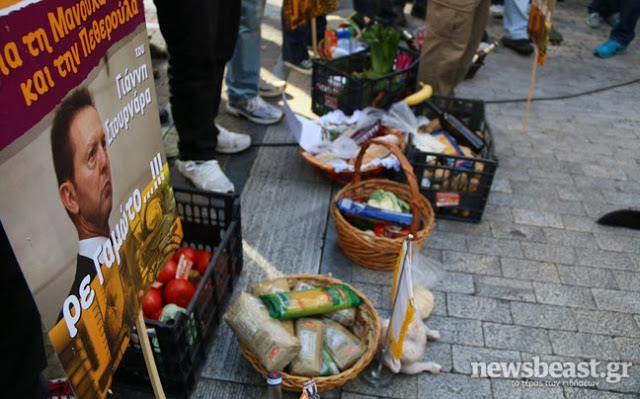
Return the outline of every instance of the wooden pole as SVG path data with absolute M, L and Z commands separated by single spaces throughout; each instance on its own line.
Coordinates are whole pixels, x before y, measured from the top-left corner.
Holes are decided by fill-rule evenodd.
M 526 130 L 528 119 L 533 91 L 535 80 L 538 62 L 538 58 L 539 52 L 537 45 L 533 47 L 535 51 L 534 54 L 534 60 L 530 82 L 529 91 L 527 99 L 525 113 L 522 126 L 522 134 L 524 135 Z
M 318 58 L 319 56 L 318 52 L 317 33 L 317 25 L 316 18 L 312 18 L 311 21 L 311 25 L 312 43 L 312 47 L 314 58 Z
M 136 327 L 143 355 L 154 393 L 155 399 L 166 399 L 156 366 L 152 348 L 149 339 L 144 321 L 142 310 L 140 310 L 136 322 Z

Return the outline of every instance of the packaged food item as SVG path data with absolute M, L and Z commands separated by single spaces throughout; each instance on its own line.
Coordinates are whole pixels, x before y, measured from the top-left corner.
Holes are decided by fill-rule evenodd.
M 297 357 L 302 345 L 295 336 L 291 336 L 278 320 L 271 318 L 267 310 L 260 300 L 247 293 L 241 293 L 224 315 L 224 319 L 241 343 L 247 347 L 260 361 L 267 370 L 274 371 L 281 371 L 293 360 Z
M 263 295 L 260 298 L 269 310 L 269 314 L 274 318 L 283 320 L 326 313 L 348 308 L 359 306 L 362 302 L 361 298 L 346 285 L 342 284 L 325 286 L 307 290 L 294 291 Z
M 340 373 L 340 371 L 337 366 L 335 362 L 325 347 L 323 345 L 322 352 L 322 368 L 320 376 L 327 376 L 336 375 Z
M 281 292 L 288 292 L 291 290 L 287 278 L 281 278 L 277 279 L 258 282 L 252 285 L 252 294 L 256 297 L 260 297 L 261 295 L 270 294 Z M 294 324 L 293 321 L 287 320 L 280 321 L 290 334 L 291 335 L 295 336 Z
M 301 345 L 301 349 L 298 356 L 290 366 L 290 373 L 294 375 L 307 376 L 312 377 L 319 376 L 322 370 L 322 351 L 324 339 L 324 333 L 325 327 L 323 321 L 311 318 L 300 318 L 295 321 L 296 335 Z
M 362 355 L 366 352 L 367 346 L 358 338 L 341 325 L 335 321 L 325 318 L 325 345 L 329 353 L 334 360 L 340 370 L 343 371 L 351 366 L 359 360 Z
M 354 322 L 356 314 L 356 308 L 350 308 L 348 309 L 343 309 L 338 311 L 325 314 L 325 317 L 331 319 L 348 328 L 352 326 Z
M 293 291 L 305 290 L 312 289 L 316 288 L 316 287 L 312 285 L 305 282 L 299 281 L 295 281 L 293 287 Z

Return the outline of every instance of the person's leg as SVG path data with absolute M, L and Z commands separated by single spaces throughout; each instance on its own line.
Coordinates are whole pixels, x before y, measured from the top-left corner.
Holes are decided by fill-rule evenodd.
M 283 61 L 297 65 L 308 58 L 307 47 L 307 36 L 309 31 L 307 25 L 302 26 L 292 31 L 286 30 L 283 23 L 282 27 L 283 37 L 282 51 L 283 55 Z M 284 22 L 284 14 L 282 11 L 282 18 Z
M 453 95 L 455 86 L 457 82 L 457 70 L 460 62 L 467 49 L 472 29 L 472 22 L 474 15 L 473 11 L 465 12 L 432 2 L 427 2 L 427 9 L 425 42 L 422 49 L 417 81 L 427 83 L 433 87 L 434 93 L 442 95 Z
M 213 159 L 217 142 L 214 122 L 215 112 L 219 99 L 219 92 L 216 100 L 213 58 L 206 45 L 214 39 L 210 29 L 215 20 L 213 2 L 206 0 L 195 1 L 186 6 L 171 0 L 155 0 L 160 28 L 167 44 L 167 48 L 170 55 L 169 64 L 170 99 L 174 121 L 179 137 L 180 156 L 185 159 Z
M 635 30 L 638 20 L 640 17 L 640 1 L 636 0 L 620 0 L 620 20 L 613 28 L 610 35 L 610 39 L 614 40 L 622 45 L 626 47 L 635 37 Z
M 524 39 L 529 39 L 527 31 L 528 19 L 528 14 L 527 10 L 528 4 L 528 0 L 505 0 L 504 7 L 504 23 L 505 37 L 513 40 Z
M 456 74 L 455 83 L 456 86 L 463 81 L 471 64 L 473 57 L 476 53 L 486 28 L 490 13 L 491 0 L 480 0 L 475 10 L 472 21 L 472 26 L 467 47 L 459 62 Z
M 265 0 L 242 0 L 240 22 L 236 47 L 232 57 L 227 66 L 226 82 L 228 99 L 230 103 L 234 104 L 252 99 L 258 95 L 260 77 L 261 55 L 260 42 L 261 44 L 261 22 L 264 12 Z

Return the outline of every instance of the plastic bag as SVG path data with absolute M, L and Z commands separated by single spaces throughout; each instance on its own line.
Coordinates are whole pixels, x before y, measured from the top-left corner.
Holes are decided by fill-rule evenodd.
M 413 141 L 416 148 L 423 152 L 434 152 L 439 153 L 443 152 L 446 147 L 436 139 L 427 134 L 421 134 L 417 132 L 420 127 L 429 123 L 429 119 L 422 117 L 416 117 L 410 107 L 403 101 L 399 101 L 391 106 L 382 119 L 385 125 L 396 129 L 405 133 L 413 135 Z
M 311 318 L 301 318 L 296 320 L 295 324 L 296 328 L 296 335 L 302 346 L 298 356 L 290 366 L 290 373 L 295 375 L 313 377 L 321 375 L 323 363 L 322 351 L 324 340 L 324 336 L 325 326 L 323 322 L 319 320 Z
M 325 345 L 329 353 L 341 371 L 350 367 L 359 360 L 362 355 L 366 352 L 367 346 L 357 337 L 340 324 L 332 320 L 325 318 Z

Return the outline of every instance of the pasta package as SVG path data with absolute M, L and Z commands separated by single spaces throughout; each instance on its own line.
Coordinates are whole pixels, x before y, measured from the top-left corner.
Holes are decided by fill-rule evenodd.
M 253 284 L 252 289 L 252 295 L 259 297 L 262 295 L 277 293 L 282 292 L 289 292 L 290 290 L 289 284 L 286 278 L 279 278 L 279 279 L 264 281 Z M 280 321 L 283 325 L 291 335 L 295 336 L 294 324 L 293 321 L 288 320 L 284 321 Z
M 269 314 L 274 318 L 283 320 L 332 312 L 339 310 L 358 306 L 362 303 L 362 299 L 351 289 L 347 286 L 343 284 L 319 287 L 313 289 L 287 292 L 262 295 L 260 298 L 269 310 Z
M 334 312 L 326 314 L 325 317 L 329 318 L 335 321 L 348 328 L 352 326 L 354 323 L 356 315 L 356 308 L 347 308 L 349 309 L 344 309 Z
M 224 315 L 224 319 L 240 342 L 248 348 L 253 354 L 257 356 L 263 366 L 269 371 L 281 371 L 293 360 L 298 356 L 301 348 L 300 342 L 295 336 L 291 336 L 279 321 L 270 317 L 268 311 L 258 299 L 247 293 L 241 293 Z
M 296 320 L 295 325 L 296 331 L 296 335 L 301 344 L 301 349 L 298 356 L 290 366 L 290 373 L 294 375 L 313 377 L 319 376 L 322 370 L 322 351 L 324 339 L 324 335 L 325 327 L 323 321 L 310 318 L 301 318 Z
M 321 371 L 320 376 L 327 376 L 336 375 L 340 373 L 340 371 L 337 366 L 333 359 L 325 347 L 322 347 L 322 367 Z
M 338 323 L 325 318 L 325 345 L 329 353 L 337 365 L 339 370 L 343 371 L 351 366 L 359 360 L 366 351 L 368 347 L 344 327 Z

